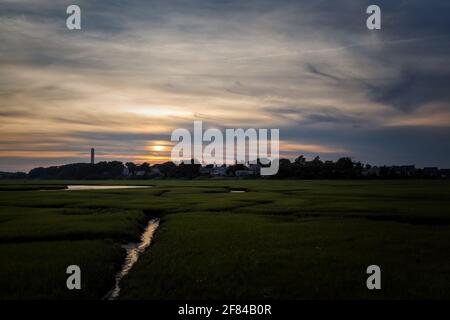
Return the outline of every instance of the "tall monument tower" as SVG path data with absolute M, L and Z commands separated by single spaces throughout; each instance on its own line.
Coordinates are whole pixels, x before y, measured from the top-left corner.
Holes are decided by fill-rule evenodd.
M 93 148 L 91 148 L 91 164 L 94 164 L 95 162 L 95 149 Z

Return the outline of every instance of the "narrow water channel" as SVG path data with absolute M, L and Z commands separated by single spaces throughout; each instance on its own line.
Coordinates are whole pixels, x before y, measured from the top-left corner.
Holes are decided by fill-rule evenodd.
M 159 225 L 159 219 L 153 219 L 149 221 L 142 235 L 139 243 L 130 243 L 123 246 L 126 250 L 127 254 L 124 262 L 121 269 L 117 274 L 115 278 L 115 285 L 113 289 L 103 298 L 109 300 L 114 300 L 118 298 L 121 290 L 120 286 L 120 282 L 129 272 L 142 254 L 151 243 L 154 233 Z

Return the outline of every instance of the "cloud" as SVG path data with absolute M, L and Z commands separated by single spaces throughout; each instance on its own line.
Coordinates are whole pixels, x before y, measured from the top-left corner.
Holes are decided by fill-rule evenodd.
M 65 27 L 65 2 L 20 0 L 2 2 L 0 13 L 0 150 L 18 155 L 32 147 L 34 160 L 29 159 L 29 167 L 36 165 L 41 151 L 43 163 L 81 159 L 77 154 L 93 146 L 109 155 L 142 159 L 152 139 L 167 140 L 174 128 L 192 126 L 193 119 L 202 119 L 211 127 L 232 127 L 280 128 L 285 145 L 304 145 L 311 153 L 329 150 L 328 155 L 337 157 L 345 152 L 368 161 L 391 161 L 405 158 L 401 154 L 450 166 L 450 156 L 437 147 L 440 142 L 427 138 L 427 146 L 410 147 L 408 134 L 401 134 L 395 148 L 389 147 L 396 140 L 394 132 L 410 132 L 415 138 L 419 126 L 427 137 L 432 133 L 441 136 L 448 131 L 449 97 L 446 86 L 450 79 L 449 4 L 444 1 L 380 1 L 383 22 L 381 32 L 371 32 L 365 27 L 366 9 L 371 1 L 293 1 L 287 0 L 213 1 L 203 0 L 145 1 L 141 0 L 77 1 L 82 9 L 82 31 L 70 32 Z M 19 157 L 1 156 L 0 165 L 10 168 Z M 46 152 L 66 152 L 68 157 L 53 158 L 45 156 Z M 415 152 L 405 151 L 406 145 Z M 365 136 L 370 143 L 360 141 Z
M 448 89 L 448 83 L 450 83 L 450 69 L 446 72 L 437 68 L 437 70 L 423 72 L 415 70 L 411 71 L 407 70 L 402 72 L 398 78 L 378 86 L 373 86 L 369 88 L 369 94 L 370 98 L 377 102 L 391 106 L 405 112 L 414 110 L 432 102 L 440 102 L 447 103 L 446 108 L 450 108 L 450 92 Z

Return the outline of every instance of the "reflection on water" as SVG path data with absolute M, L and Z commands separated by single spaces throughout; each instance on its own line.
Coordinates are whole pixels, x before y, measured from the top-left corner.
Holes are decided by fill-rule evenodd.
M 122 185 L 124 186 L 112 185 L 68 185 L 66 190 L 72 191 L 87 190 L 93 190 L 114 189 L 134 189 L 147 188 L 151 188 L 151 186 L 138 186 Z
M 159 219 L 152 219 L 148 224 L 144 232 L 141 236 L 141 241 L 138 243 L 130 243 L 123 246 L 127 252 L 125 260 L 119 273 L 116 275 L 114 288 L 105 296 L 105 299 L 114 300 L 118 298 L 120 291 L 120 282 L 125 275 L 127 275 L 140 256 L 151 243 L 153 235 L 159 224 Z

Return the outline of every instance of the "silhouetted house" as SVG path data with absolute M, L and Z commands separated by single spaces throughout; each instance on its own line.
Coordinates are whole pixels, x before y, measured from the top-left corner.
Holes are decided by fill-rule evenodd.
M 409 177 L 414 175 L 416 170 L 414 165 L 404 165 L 400 167 L 400 171 L 402 176 L 407 176 Z
M 250 164 L 249 166 L 249 170 L 253 172 L 253 175 L 260 175 L 261 170 L 261 166 L 258 164 Z
M 256 174 L 251 170 L 236 170 L 235 172 L 235 176 L 238 177 L 244 177 L 253 176 Z
M 376 166 L 375 166 L 369 169 L 369 175 L 375 176 L 379 176 L 380 174 L 380 168 Z
M 141 171 L 137 171 L 135 172 L 135 176 L 140 177 L 144 177 L 146 173 L 146 171 L 140 170 Z
M 450 169 L 441 169 L 439 172 L 441 178 L 448 178 L 446 179 L 450 178 Z
M 163 176 L 163 175 L 159 168 L 155 167 L 153 167 L 148 174 L 148 177 L 153 178 L 158 178 Z
M 397 176 L 401 174 L 401 166 L 391 166 L 390 169 L 390 173 L 394 175 L 398 175 Z
M 122 171 L 122 176 L 126 177 L 130 176 L 130 172 L 128 168 L 126 167 L 124 167 Z
M 211 175 L 217 177 L 223 177 L 227 175 L 227 168 L 226 166 L 222 166 L 220 167 L 216 167 L 211 171 Z
M 211 175 L 214 169 L 214 165 L 210 164 L 208 165 L 204 166 L 206 167 L 201 167 L 199 171 L 200 175 Z
M 400 166 L 394 166 L 390 167 L 390 174 L 392 175 L 404 177 L 408 177 L 413 176 L 416 170 L 414 165 L 404 165 Z
M 431 178 L 438 177 L 439 175 L 439 169 L 436 167 L 426 167 L 424 168 L 423 169 L 423 175 L 426 177 Z
M 374 167 L 366 166 L 365 168 L 361 169 L 360 174 L 361 177 L 371 177 L 379 175 L 379 171 L 378 167 Z

